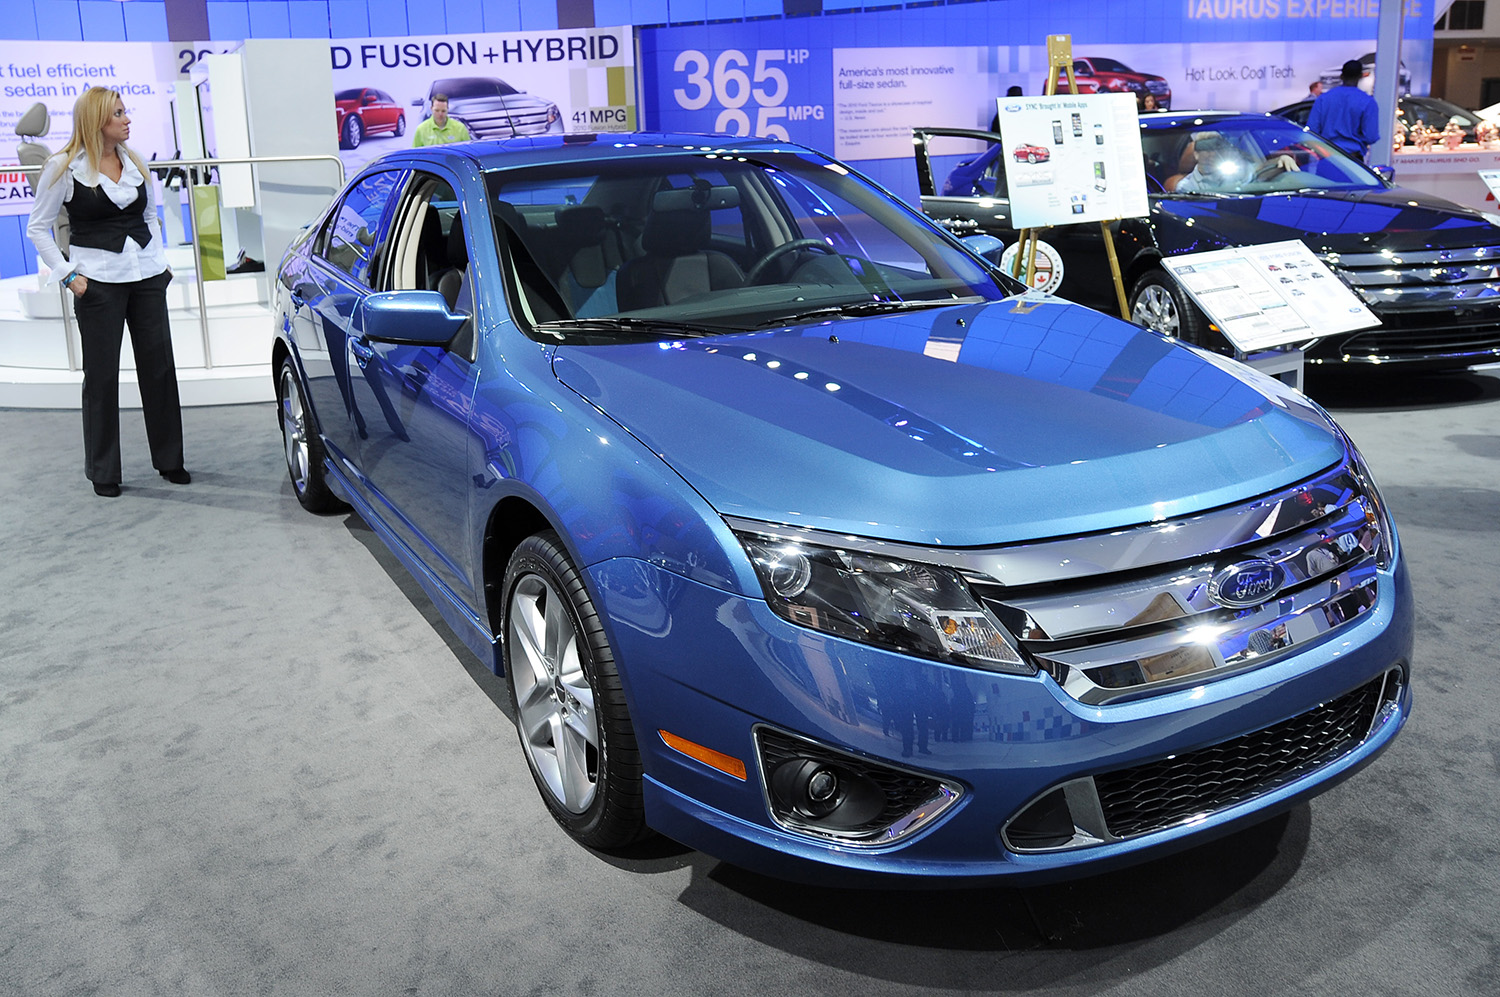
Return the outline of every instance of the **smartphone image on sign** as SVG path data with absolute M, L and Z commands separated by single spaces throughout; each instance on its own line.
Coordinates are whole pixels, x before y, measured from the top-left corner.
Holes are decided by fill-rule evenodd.
M 1094 161 L 1094 188 L 1102 193 L 1106 188 L 1105 171 L 1105 163 L 1102 161 Z
M 1083 134 L 1083 128 L 1081 118 L 1081 113 L 1073 112 L 1071 117 L 1073 136 L 1081 138 Z
M 1064 142 L 1063 128 L 1061 120 L 1055 120 L 1052 122 L 1053 132 L 1053 138 L 1054 144 L 1060 145 Z

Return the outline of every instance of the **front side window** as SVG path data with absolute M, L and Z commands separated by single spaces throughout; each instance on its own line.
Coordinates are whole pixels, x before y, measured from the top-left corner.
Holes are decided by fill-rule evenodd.
M 374 264 L 379 255 L 382 217 L 401 176 L 400 171 L 383 171 L 366 177 L 354 185 L 331 214 L 326 224 L 322 255 L 325 260 L 367 286 L 373 286 Z
M 835 163 L 783 152 L 744 156 L 688 151 L 676 154 L 492 172 L 487 183 L 518 310 L 543 339 L 582 333 L 599 340 L 633 324 L 649 335 L 675 323 L 686 336 L 769 327 L 823 314 L 835 316 L 999 299 L 1018 290 L 888 196 Z

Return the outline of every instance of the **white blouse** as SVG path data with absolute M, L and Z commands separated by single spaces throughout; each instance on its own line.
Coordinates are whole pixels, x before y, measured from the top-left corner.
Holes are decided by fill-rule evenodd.
M 74 272 L 109 283 L 133 282 L 159 274 L 168 268 L 158 221 L 153 179 L 144 178 L 131 157 L 122 150 L 120 154 L 124 169 L 118 183 L 102 173 L 92 174 L 86 152 L 80 152 L 64 170 L 59 170 L 61 156 L 53 156 L 44 167 L 35 192 L 34 205 L 27 227 L 27 234 L 37 250 L 39 258 L 52 270 L 46 282 L 51 284 Z M 124 208 L 133 202 L 143 181 L 146 187 L 144 220 L 152 236 L 144 248 L 128 235 L 120 253 L 91 247 L 71 246 L 66 258 L 53 238 L 52 227 L 64 204 L 72 198 L 76 185 L 99 186 L 116 206 Z

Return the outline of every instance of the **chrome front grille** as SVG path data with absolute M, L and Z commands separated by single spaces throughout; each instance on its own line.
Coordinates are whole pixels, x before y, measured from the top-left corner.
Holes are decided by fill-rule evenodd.
M 1370 307 L 1393 311 L 1417 309 L 1426 310 L 1458 305 L 1492 304 L 1500 308 L 1500 244 L 1462 249 L 1403 252 L 1326 254 L 1323 260 L 1340 273 Z
M 1377 511 L 1355 475 L 1342 468 L 1248 507 L 1202 516 L 1203 522 L 1167 525 L 1203 535 L 1211 523 L 1256 524 L 1256 533 L 1233 544 L 1203 546 L 1184 559 L 1141 567 L 1070 577 L 1037 579 L 1021 585 L 996 585 L 970 577 L 976 590 L 1030 656 L 1074 698 L 1093 705 L 1134 698 L 1260 666 L 1349 625 L 1375 604 L 1378 580 L 1376 559 L 1382 543 Z M 1234 600 L 1215 590 L 1215 580 L 1234 576 L 1239 565 L 1250 565 L 1275 583 L 1264 599 Z M 1072 564 L 1086 540 L 1069 540 L 1027 549 L 1034 557 L 1051 548 L 1053 564 Z M 1145 552 L 1157 526 L 1110 535 L 1117 542 L 1135 537 L 1137 554 Z

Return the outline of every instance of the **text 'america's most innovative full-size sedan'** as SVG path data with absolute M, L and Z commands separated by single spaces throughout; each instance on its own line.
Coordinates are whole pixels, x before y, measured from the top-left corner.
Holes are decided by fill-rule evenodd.
M 351 505 L 413 573 L 462 640 L 509 681 L 522 748 L 547 808 L 584 845 L 617 850 L 656 830 L 727 861 L 793 880 L 976 883 L 1076 874 L 1180 848 L 1294 805 L 1353 773 L 1391 743 L 1410 711 L 1411 599 L 1396 532 L 1359 452 L 1316 403 L 1232 361 L 1067 302 L 1031 294 L 915 212 L 830 158 L 784 142 L 637 134 L 515 140 L 400 152 L 367 166 L 296 242 L 279 268 L 274 361 L 288 464 L 297 499 L 314 511 Z

